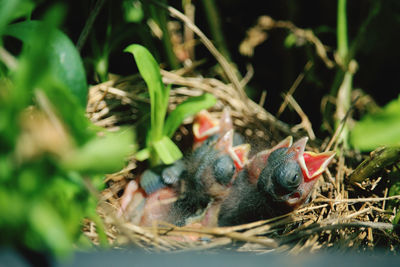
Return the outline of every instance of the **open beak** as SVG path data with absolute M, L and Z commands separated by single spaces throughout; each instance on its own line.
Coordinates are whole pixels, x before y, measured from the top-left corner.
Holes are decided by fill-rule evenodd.
M 326 152 L 322 153 L 317 153 L 305 151 L 303 154 L 303 157 L 304 163 L 306 167 L 305 171 L 307 179 L 314 179 L 327 169 L 327 167 L 335 155 L 335 152 L 331 151 Z
M 295 207 L 300 205 L 306 201 L 310 194 L 315 184 L 319 177 L 327 168 L 329 164 L 335 156 L 335 152 L 332 151 L 320 153 L 316 153 L 308 151 L 304 151 L 307 140 L 307 138 L 302 138 L 295 143 L 288 151 L 295 152 L 295 157 L 299 164 L 303 174 L 304 179 L 302 183 L 300 184 L 296 193 L 289 197 L 287 203 L 291 206 Z
M 209 114 L 206 110 L 202 110 L 196 115 L 193 126 L 193 131 L 195 142 L 196 143 L 201 142 L 205 140 L 209 137 L 219 132 L 220 128 L 219 121 L 211 117 L 210 112 Z
M 336 152 L 331 151 L 320 153 L 316 153 L 309 151 L 305 151 L 305 147 L 308 139 L 309 138 L 305 137 L 299 140 L 295 143 L 289 148 L 288 153 L 295 153 L 295 157 L 299 164 L 303 172 L 306 181 L 313 180 L 325 171 L 327 167 L 333 158 Z
M 196 116 L 194 120 L 193 129 L 194 139 L 195 146 L 202 143 L 204 141 L 209 137 L 216 134 L 220 134 L 221 136 L 225 134 L 229 131 L 233 129 L 233 124 L 230 112 L 230 108 L 226 107 L 223 111 L 220 119 L 218 120 L 213 118 L 210 113 L 205 110 L 200 111 Z
M 224 152 L 230 155 L 230 156 L 233 160 L 236 167 L 237 171 L 241 170 L 247 162 L 248 160 L 248 155 L 250 151 L 251 146 L 248 144 L 243 144 L 233 147 L 233 140 L 234 132 L 232 129 L 227 132 L 221 137 L 220 137 L 215 145 L 215 147 L 219 150 Z
M 246 164 L 248 161 L 248 156 L 251 147 L 250 144 L 242 144 L 231 148 L 233 149 L 232 150 L 232 153 L 230 153 L 233 160 L 237 169 L 237 170 L 241 170 Z

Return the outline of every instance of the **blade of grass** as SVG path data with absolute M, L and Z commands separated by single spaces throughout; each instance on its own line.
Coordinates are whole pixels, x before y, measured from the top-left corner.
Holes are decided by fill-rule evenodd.
M 204 12 L 208 23 L 211 35 L 214 41 L 216 46 L 221 53 L 222 54 L 226 57 L 228 61 L 231 61 L 231 57 L 225 41 L 220 20 L 220 16 L 218 10 L 215 0 L 205 0 L 201 1 L 204 7 L 205 12 Z
M 166 104 L 168 100 L 169 89 L 165 87 L 163 83 L 158 65 L 154 58 L 151 54 L 144 46 L 133 44 L 129 46 L 123 51 L 132 53 L 134 57 L 138 67 L 140 73 L 147 84 L 150 96 L 151 108 L 151 123 L 150 138 L 147 145 L 150 146 L 154 142 L 160 140 L 162 137 L 163 130 L 164 120 L 166 113 Z
M 348 48 L 347 27 L 346 6 L 346 4 L 347 0 L 338 0 L 337 22 L 337 41 L 338 53 L 341 59 L 343 64 L 346 65 L 346 60 L 348 53 Z
M 183 156 L 180 150 L 179 149 L 171 139 L 166 136 L 165 135 L 162 139 L 154 143 L 154 149 L 164 164 L 171 164 L 182 157 Z
M 206 109 L 212 106 L 216 103 L 216 98 L 212 95 L 207 93 L 200 96 L 190 98 L 178 105 L 175 110 L 170 113 L 165 123 L 164 132 L 165 136 L 171 137 L 184 119 L 197 113 L 202 109 Z
M 165 10 L 163 9 L 159 9 L 151 5 L 149 7 L 152 18 L 154 19 L 162 31 L 162 38 L 163 46 L 165 53 L 166 54 L 169 66 L 173 69 L 178 69 L 179 67 L 179 63 L 177 58 L 175 54 L 174 53 L 171 40 L 171 37 L 167 27 L 167 14 Z M 162 4 L 167 4 L 167 0 L 161 0 Z

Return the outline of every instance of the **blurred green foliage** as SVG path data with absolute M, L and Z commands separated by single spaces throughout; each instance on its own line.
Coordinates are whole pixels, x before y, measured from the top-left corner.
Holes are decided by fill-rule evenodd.
M 85 72 L 79 54 L 76 50 L 74 45 L 66 35 L 59 31 L 55 31 L 51 29 L 52 25 L 47 25 L 38 21 L 25 21 L 13 24 L 8 26 L 3 35 L 9 35 L 19 39 L 26 43 L 32 41 L 32 38 L 39 38 L 44 36 L 39 33 L 48 30 L 48 35 L 42 41 L 42 45 L 46 45 L 45 41 L 48 41 L 50 45 L 47 45 L 47 50 L 45 56 L 43 64 L 48 64 L 49 74 L 52 78 L 57 79 L 61 84 L 65 84 L 78 100 L 80 105 L 84 108 L 86 107 L 87 95 L 87 86 Z M 41 49 L 39 45 L 37 49 Z
M 124 0 L 123 3 L 124 19 L 128 22 L 140 23 L 143 19 L 144 17 L 144 13 L 143 11 L 141 2 L 138 0 Z
M 64 5 L 56 5 L 49 7 L 40 20 L 29 20 L 30 14 L 34 8 L 34 2 L 20 0 L 6 1 L 0 0 L 0 26 L 1 40 L 12 37 L 14 42 L 22 42 L 22 52 L 8 51 L 3 45 L 0 60 L 0 159 L 0 228 L 2 232 L 0 244 L 55 254 L 60 256 L 65 255 L 72 250 L 75 244 L 88 245 L 82 233 L 83 218 L 88 218 L 96 223 L 100 241 L 104 246 L 108 243 L 103 229 L 102 221 L 96 212 L 97 201 L 96 190 L 101 190 L 104 186 L 103 179 L 105 174 L 121 170 L 129 155 L 134 154 L 138 148 L 134 130 L 125 127 L 117 132 L 107 132 L 92 124 L 85 116 L 85 111 L 88 89 L 85 72 L 80 55 L 71 40 L 59 28 L 63 21 L 65 10 Z M 139 45 L 132 45 L 126 49 L 134 55 L 140 72 L 148 86 L 151 105 L 149 129 L 146 135 L 146 147 L 142 152 L 147 150 L 152 164 L 171 163 L 183 155 L 170 138 L 185 118 L 215 104 L 216 98 L 209 94 L 192 98 L 184 102 L 167 117 L 169 90 L 162 82 L 158 64 L 147 49 Z M 127 1 L 123 4 L 133 7 L 126 16 L 127 21 L 140 21 L 140 8 L 137 1 Z M 101 74 L 105 80 L 107 76 L 108 48 L 108 43 L 103 48 L 105 52 L 99 59 L 105 62 Z M 20 18 L 16 23 L 14 18 Z
M 73 249 L 79 240 L 83 241 L 81 228 L 84 218 L 89 218 L 96 222 L 101 243 L 108 244 L 105 235 L 102 231 L 102 222 L 96 213 L 97 196 L 87 188 L 101 189 L 104 185 L 102 181 L 105 173 L 113 172 L 122 168 L 128 156 L 134 153 L 135 149 L 133 130 L 124 129 L 117 133 L 104 132 L 90 122 L 85 115 L 87 88 L 86 78 L 81 59 L 70 39 L 58 29 L 64 16 L 64 6 L 55 5 L 46 12 L 41 21 L 24 21 L 10 24 L 14 19 L 23 15 L 29 16 L 32 5 L 32 1 L 0 0 L 0 33 L 15 37 L 22 41 L 22 52 L 15 57 L 2 46 L 0 84 L 0 246 L 10 246 L 54 253 L 58 255 L 65 255 Z
M 380 146 L 400 146 L 400 95 L 399 98 L 391 101 L 380 110 L 373 113 L 366 114 L 361 120 L 356 123 L 351 133 L 351 142 L 354 147 L 363 151 L 371 151 Z

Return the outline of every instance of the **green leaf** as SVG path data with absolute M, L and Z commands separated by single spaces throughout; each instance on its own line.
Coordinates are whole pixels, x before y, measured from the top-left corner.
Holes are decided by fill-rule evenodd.
M 62 255 L 72 250 L 72 243 L 70 239 L 64 226 L 62 218 L 61 219 L 59 215 L 49 203 L 43 202 L 38 202 L 33 204 L 28 216 L 33 231 L 35 231 L 43 240 L 47 247 L 55 251 L 57 254 Z M 36 247 L 40 247 L 40 244 L 30 244 Z
M 183 156 L 181 152 L 174 142 L 169 138 L 167 136 L 163 136 L 161 140 L 159 141 L 154 142 L 153 147 L 156 152 L 164 164 L 171 164 L 182 157 Z
M 370 151 L 381 146 L 400 146 L 400 95 L 399 98 L 390 102 L 378 112 L 365 115 L 355 126 L 351 133 L 350 141 L 354 147 L 363 151 Z
M 9 35 L 21 40 L 28 49 L 23 48 L 26 51 L 30 51 L 32 46 L 34 51 L 41 51 L 41 57 L 48 61 L 50 74 L 60 82 L 66 85 L 78 99 L 81 106 L 86 107 L 87 95 L 88 91 L 85 72 L 81 58 L 74 45 L 66 35 L 60 31 L 40 21 L 26 21 L 10 25 L 5 29 L 5 34 Z M 37 41 L 38 37 L 48 34 L 50 34 L 48 42 L 44 43 L 44 44 Z M 36 64 L 37 71 L 40 71 L 40 64 L 38 67 L 37 62 L 34 61 L 30 64 Z
M 11 190 L 10 188 L 6 188 L 6 183 L 2 183 L 0 187 L 0 214 L 1 212 L 0 221 L 0 229 L 11 229 L 20 227 L 24 222 L 26 214 L 27 209 L 26 200 L 21 192 L 16 190 Z M 8 236 L 13 233 L 6 232 L 3 230 L 4 235 Z M 12 203 L 12 205 L 9 204 Z
M 105 136 L 94 138 L 81 147 L 67 155 L 62 159 L 62 164 L 65 169 L 87 173 L 111 173 L 120 170 L 124 165 L 129 155 L 133 154 L 136 149 L 136 146 L 134 142 L 135 138 L 131 129 L 125 129 L 115 133 L 105 133 Z
M 166 88 L 162 82 L 162 80 L 159 67 L 156 61 L 149 51 L 145 47 L 135 44 L 129 46 L 123 51 L 132 53 L 134 57 L 140 73 L 147 85 L 149 91 L 151 106 L 151 123 L 150 138 L 148 139 L 150 144 L 161 139 L 162 137 L 164 121 L 167 109 L 169 93 L 169 88 Z
M 8 0 L 0 0 L 0 37 L 2 34 L 5 26 L 15 17 L 14 15 L 17 11 L 18 13 L 18 8 L 21 3 L 21 0 L 16 0 L 12 1 Z
M 392 222 L 394 224 L 392 225 L 396 225 L 399 224 L 400 218 L 400 212 L 397 212 L 397 213 L 394 218 Z
M 38 88 L 44 77 L 49 75 L 51 69 L 49 63 L 51 58 L 47 56 L 49 50 L 48 47 L 53 35 L 55 26 L 59 24 L 63 13 L 62 9 L 53 8 L 48 11 L 44 17 L 40 31 L 34 32 L 27 30 L 24 33 L 26 41 L 21 54 L 18 59 L 17 69 L 10 71 L 10 78 L 12 81 L 12 86 L 4 86 L 1 88 L 9 92 L 4 93 L 5 98 L 0 98 L 0 103 L 2 115 L 0 121 L 0 143 L 2 147 L 9 149 L 15 141 L 15 136 L 18 136 L 19 127 L 18 122 L 18 113 L 32 103 L 33 88 Z M 13 12 L 6 5 L 5 7 L 9 12 Z M 8 31 L 13 25 L 4 30 Z M 8 33 L 11 35 L 14 33 Z
M 31 14 L 35 7 L 36 3 L 33 2 L 35 1 L 29 0 L 23 0 L 19 2 L 18 9 L 12 14 L 12 18 L 13 20 L 19 18 L 26 17 L 28 20 L 31 15 Z M 9 0 L 5 0 L 11 2 L 16 2 L 15 0 L 11 1 Z
M 295 45 L 297 41 L 297 37 L 292 33 L 289 33 L 285 39 L 284 41 L 284 45 L 286 48 L 290 48 L 294 46 Z
M 397 182 L 394 182 L 390 188 L 389 192 L 389 196 L 393 196 L 400 195 L 400 181 L 395 181 Z
M 147 148 L 145 148 L 139 151 L 135 154 L 135 158 L 139 161 L 143 161 L 149 158 L 151 153 L 150 154 L 150 150 Z
M 123 3 L 123 9 L 125 21 L 129 22 L 133 22 L 137 23 L 141 22 L 144 16 L 144 15 L 142 7 L 141 2 L 137 0 L 124 0 Z
M 56 113 L 60 118 L 63 123 L 67 125 L 67 129 L 69 133 L 74 139 L 75 142 L 79 145 L 86 143 L 89 139 L 93 137 L 97 131 L 93 125 L 85 115 L 85 111 L 83 107 L 78 103 L 78 99 L 72 95 L 72 93 L 65 87 L 61 84 L 56 81 L 52 80 L 52 76 L 47 76 L 40 85 L 45 95 L 49 100 Z M 37 98 L 39 90 L 38 90 L 35 95 Z
M 178 105 L 175 110 L 170 113 L 165 123 L 164 130 L 164 135 L 169 136 L 167 137 L 172 137 L 176 130 L 185 118 L 194 115 L 203 109 L 206 109 L 213 106 L 217 101 L 215 97 L 211 94 L 206 93 L 200 96 L 190 98 Z

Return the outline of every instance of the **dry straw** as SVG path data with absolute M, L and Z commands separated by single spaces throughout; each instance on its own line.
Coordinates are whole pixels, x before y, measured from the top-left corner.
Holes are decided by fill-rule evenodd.
M 119 172 L 107 176 L 106 181 L 109 187 L 100 193 L 98 210 L 104 219 L 109 242 L 115 247 L 133 244 L 152 251 L 178 251 L 222 248 L 261 253 L 269 251 L 286 251 L 294 254 L 318 251 L 322 249 L 333 248 L 340 250 L 366 251 L 379 247 L 394 252 L 400 244 L 395 228 L 391 223 L 395 211 L 387 210 L 389 201 L 394 201 L 400 197 L 388 197 L 388 186 L 379 180 L 373 181 L 369 184 L 361 184 L 356 188 L 345 183 L 354 166 L 349 166 L 345 151 L 340 145 L 336 144 L 338 156 L 318 182 L 308 204 L 290 214 L 275 218 L 232 227 L 212 228 L 179 227 L 161 222 L 154 222 L 153 227 L 141 227 L 116 216 L 121 192 L 129 181 L 136 178 L 141 164 L 131 159 L 125 168 Z M 215 118 L 219 116 L 224 106 L 230 106 L 236 130 L 244 134 L 264 149 L 289 135 L 299 136 L 312 130 L 310 123 L 304 123 L 295 129 L 300 131 L 294 132 L 290 126 L 280 121 L 256 103 L 245 96 L 243 86 L 248 80 L 248 76 L 241 82 L 235 78 L 226 83 L 214 78 L 207 78 L 197 75 L 191 67 L 172 72 L 162 70 L 163 82 L 172 86 L 169 109 L 173 108 L 188 97 L 202 94 L 207 92 L 216 96 L 218 101 L 211 111 Z M 133 125 L 139 118 L 139 105 L 149 100 L 139 97 L 146 89 L 139 75 L 127 77 L 112 76 L 107 82 L 91 87 L 87 109 L 88 117 L 97 125 L 113 130 L 122 125 Z M 176 142 L 190 136 L 189 131 L 192 118 L 184 122 L 175 137 Z M 83 231 L 94 243 L 98 243 L 98 237 L 93 222 L 87 221 Z M 172 15 L 181 19 L 198 35 L 200 30 L 178 11 L 168 7 Z M 324 150 L 314 144 L 329 144 L 330 148 L 336 141 L 335 134 L 330 142 L 317 140 L 307 149 L 315 151 Z M 290 97 L 284 103 L 294 106 L 300 116 L 307 117 L 289 93 Z M 224 60 L 210 41 L 207 46 L 220 62 Z M 234 72 L 228 65 L 221 64 L 230 75 L 226 76 L 231 79 Z M 207 37 L 200 32 L 200 39 L 207 43 Z M 292 28 L 298 32 L 302 30 L 296 28 Z

